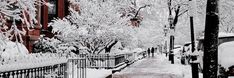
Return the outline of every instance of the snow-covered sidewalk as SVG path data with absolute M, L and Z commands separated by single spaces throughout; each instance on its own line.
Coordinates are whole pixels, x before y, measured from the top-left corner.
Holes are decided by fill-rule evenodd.
M 152 58 L 153 57 L 148 57 L 142 60 L 140 60 L 132 65 L 128 67 L 120 72 L 115 72 L 117 73 L 113 74 L 113 78 L 191 78 L 191 69 L 190 65 L 185 66 L 180 64 L 171 64 L 165 56 L 166 55 L 156 55 L 156 56 Z

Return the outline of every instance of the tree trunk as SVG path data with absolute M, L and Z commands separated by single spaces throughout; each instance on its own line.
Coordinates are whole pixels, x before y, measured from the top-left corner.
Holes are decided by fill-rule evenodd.
M 218 0 L 208 0 L 207 2 L 207 6 L 206 10 L 207 8 L 206 19 L 205 31 L 204 48 L 204 67 L 203 67 L 204 69 L 203 78 L 217 78 L 218 64 L 218 38 L 219 24 L 218 7 Z
M 118 41 L 116 39 L 113 43 L 108 46 L 108 44 L 105 48 L 105 52 L 107 53 L 110 53 L 111 49 Z

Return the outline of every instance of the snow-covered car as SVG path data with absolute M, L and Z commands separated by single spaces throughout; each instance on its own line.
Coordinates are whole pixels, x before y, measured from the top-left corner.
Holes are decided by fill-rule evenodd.
M 234 45 L 234 41 L 229 41 L 231 42 L 227 42 L 220 44 L 218 48 L 219 48 L 218 51 L 218 59 L 219 57 L 218 62 L 221 66 L 222 67 L 224 67 L 227 71 L 228 69 L 227 74 L 230 76 L 234 76 L 234 60 L 233 62 L 234 56 L 233 57 L 234 53 L 234 47 L 233 49 Z
M 234 45 L 234 34 L 232 33 L 219 33 L 218 38 L 218 49 L 219 47 L 218 52 L 218 59 L 219 71 L 219 75 L 223 75 L 225 73 L 226 76 L 234 76 L 234 63 L 233 58 L 234 60 L 234 47 L 233 49 Z M 199 64 L 199 68 L 202 72 L 203 68 L 203 61 L 204 45 L 203 47 L 204 38 L 200 38 L 197 40 L 199 40 L 197 48 L 200 53 L 201 51 L 201 54 L 198 59 L 201 59 Z
M 176 58 L 180 59 L 181 58 L 182 46 L 180 45 L 174 45 L 174 47 L 173 52 Z

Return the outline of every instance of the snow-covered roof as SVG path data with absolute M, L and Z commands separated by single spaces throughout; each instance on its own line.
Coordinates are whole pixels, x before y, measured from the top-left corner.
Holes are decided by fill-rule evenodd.
M 234 53 L 234 47 L 233 49 L 234 45 L 234 41 L 230 41 L 232 42 L 227 42 L 219 45 L 218 50 L 218 59 L 219 65 L 220 63 L 223 67 L 227 68 L 233 65 L 234 65 L 234 60 L 233 62 L 234 56 L 233 57 Z
M 219 37 L 225 37 L 234 36 L 234 33 L 231 33 L 219 32 Z

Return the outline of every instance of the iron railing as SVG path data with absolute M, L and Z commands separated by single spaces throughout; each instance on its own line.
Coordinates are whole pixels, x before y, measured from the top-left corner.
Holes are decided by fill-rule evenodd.
M 124 63 L 125 59 L 124 54 L 116 55 L 103 54 L 99 54 L 97 55 L 87 55 L 87 67 L 90 68 L 108 68 L 106 69 L 110 68 L 114 68 Z
M 86 59 L 82 58 L 83 59 L 77 58 L 79 59 L 69 59 L 67 63 L 68 69 L 67 67 L 67 72 L 66 72 L 67 74 L 68 75 L 64 77 L 66 78 L 86 78 L 86 69 L 87 71 L 86 67 L 87 69 L 86 64 Z
M 0 64 L 0 78 L 49 78 L 75 78 L 86 78 L 87 67 L 88 68 L 104 68 L 109 69 L 116 68 L 124 64 L 131 62 L 133 62 L 142 58 L 143 58 L 146 52 L 144 50 L 143 52 L 138 52 L 121 54 L 117 54 L 117 55 L 113 54 L 109 54 L 89 55 L 78 55 L 72 58 L 60 57 L 62 56 L 56 55 L 49 55 L 48 57 L 40 58 L 36 56 L 37 58 L 33 60 L 31 59 L 33 58 L 25 58 L 29 60 L 23 61 L 16 61 L 17 64 L 10 63 L 6 62 L 3 63 L 6 65 L 1 64 L 1 61 Z M 40 60 L 35 60 L 38 59 Z M 18 63 L 18 67 L 17 65 Z
M 64 78 L 65 73 L 66 69 L 66 63 L 60 63 L 62 64 L 57 64 L 53 65 L 40 67 L 32 68 L 24 69 L 16 70 L 12 70 L 8 71 L 0 72 L 0 78 L 44 78 L 48 76 L 57 76 L 55 77 L 58 78 Z M 53 73 L 56 72 L 56 75 L 55 74 L 51 74 Z

